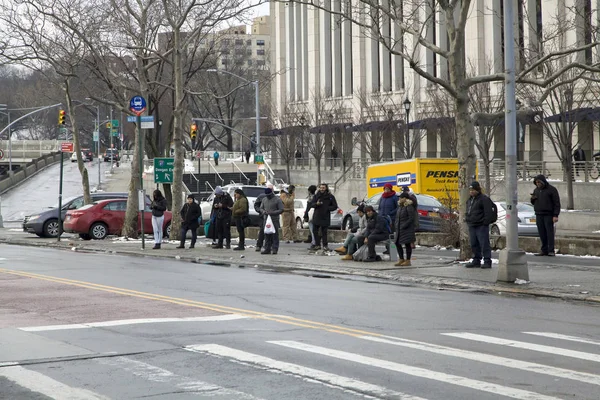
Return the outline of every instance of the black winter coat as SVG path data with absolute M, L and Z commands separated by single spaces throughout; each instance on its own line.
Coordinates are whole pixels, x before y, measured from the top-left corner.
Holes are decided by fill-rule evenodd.
M 186 201 L 180 212 L 180 215 L 182 219 L 182 228 L 191 229 L 197 229 L 199 225 L 198 219 L 201 215 L 201 211 L 200 207 L 197 203 L 193 202 L 189 205 Z
M 468 199 L 467 204 L 466 221 L 469 226 L 486 226 L 492 223 L 494 213 L 493 210 L 492 200 L 486 195 L 480 193 L 477 195 Z
M 531 202 L 534 206 L 535 215 L 550 215 L 554 217 L 558 217 L 561 208 L 560 199 L 557 189 L 548 183 L 546 179 L 543 175 L 539 175 L 534 178 L 534 182 L 539 181 L 545 185 L 541 189 L 536 186 L 531 197 Z
M 156 200 L 151 203 L 151 207 L 152 213 L 153 216 L 160 217 L 164 215 L 164 211 L 166 211 L 167 207 L 167 202 L 165 198 L 163 198 L 157 201 Z
M 217 219 L 221 219 L 230 220 L 232 215 L 231 209 L 234 203 L 232 198 L 228 193 L 224 193 L 219 196 L 215 196 L 213 203 L 213 209 L 214 215 Z M 214 207 L 219 204 L 221 204 L 221 208 L 216 208 Z
M 331 192 L 327 191 L 325 192 L 317 191 L 310 204 L 310 208 L 314 208 L 314 212 L 312 221 L 314 225 L 319 226 L 324 226 L 329 227 L 331 220 L 331 212 L 337 210 L 338 206 L 337 202 L 334 196 Z
M 388 227 L 388 221 L 385 217 L 381 216 L 377 213 L 374 213 L 372 217 L 367 217 L 367 225 L 365 235 L 367 237 L 373 234 L 379 235 L 382 234 L 390 234 Z
M 411 200 L 407 200 L 403 205 L 399 205 L 396 215 L 395 225 L 397 238 L 396 243 L 403 244 L 412 243 L 416 241 L 415 209 Z

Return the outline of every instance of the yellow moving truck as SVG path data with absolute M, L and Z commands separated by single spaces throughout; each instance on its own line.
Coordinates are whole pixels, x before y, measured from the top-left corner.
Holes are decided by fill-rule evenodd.
M 425 194 L 433 196 L 446 205 L 451 206 L 448 202 L 451 198 L 455 207 L 459 198 L 458 187 L 458 159 L 417 158 L 408 160 L 383 163 L 370 165 L 367 170 L 367 191 L 368 197 L 381 192 L 385 183 L 391 183 L 397 192 L 401 191 L 402 186 L 409 186 L 414 193 Z

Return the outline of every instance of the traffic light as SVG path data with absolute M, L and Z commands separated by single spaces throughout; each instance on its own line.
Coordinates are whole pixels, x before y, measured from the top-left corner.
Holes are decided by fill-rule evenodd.
M 191 126 L 190 131 L 190 136 L 192 140 L 196 139 L 197 133 L 197 126 L 194 122 Z
M 66 115 L 65 110 L 61 110 L 63 109 L 59 110 L 58 123 L 60 125 L 65 125 L 65 121 Z

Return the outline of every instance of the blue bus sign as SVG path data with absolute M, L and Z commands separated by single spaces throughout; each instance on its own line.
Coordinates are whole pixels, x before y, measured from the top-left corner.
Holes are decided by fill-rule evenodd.
M 130 110 L 139 116 L 140 115 L 146 110 L 146 100 L 141 96 L 135 96 L 130 99 Z

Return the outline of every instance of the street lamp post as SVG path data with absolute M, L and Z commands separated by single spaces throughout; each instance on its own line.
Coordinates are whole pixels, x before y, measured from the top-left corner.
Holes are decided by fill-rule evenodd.
M 251 81 L 243 77 L 226 70 L 208 69 L 207 72 L 224 73 L 235 77 L 245 82 L 245 83 L 254 85 L 255 89 L 255 110 L 256 126 L 255 130 L 256 134 L 256 146 L 255 159 L 261 155 L 260 138 L 260 123 L 259 84 L 258 80 L 254 81 Z M 257 184 L 259 184 L 260 178 L 260 172 L 257 168 Z
M 303 114 L 300 118 L 300 123 L 302 127 L 301 140 L 301 156 L 302 156 L 300 161 L 301 163 L 301 169 L 304 170 L 304 159 L 305 155 L 304 144 L 304 138 L 306 126 L 306 119 L 304 115 Z
M 412 153 L 410 145 L 409 123 L 409 119 L 411 106 L 411 101 L 410 101 L 407 96 L 403 103 L 405 111 L 406 117 L 406 144 L 407 150 L 406 154 L 408 159 L 412 158 Z
M 7 110 L 7 105 L 5 104 L 0 104 L 0 111 L 6 111 L 6 113 L 3 112 L 1 113 L 7 115 L 8 121 L 8 143 L 9 149 L 8 147 L 9 165 L 9 177 L 12 173 L 12 142 L 10 124 L 11 126 L 10 115 L 10 111 Z

